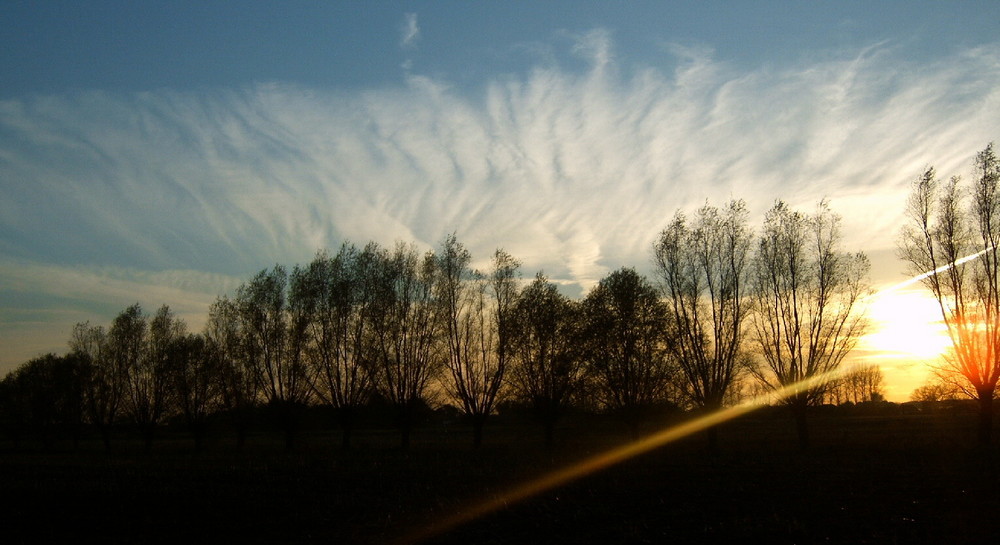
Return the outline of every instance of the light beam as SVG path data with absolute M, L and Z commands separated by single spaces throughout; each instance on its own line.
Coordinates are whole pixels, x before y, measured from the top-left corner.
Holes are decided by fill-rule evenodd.
M 524 483 L 515 486 L 492 497 L 474 504 L 442 520 L 426 526 L 398 541 L 400 543 L 420 543 L 477 519 L 539 494 L 622 462 L 670 443 L 749 413 L 768 405 L 773 399 L 784 399 L 807 390 L 850 372 L 861 365 L 853 364 L 839 367 L 829 372 L 814 376 L 756 397 L 732 407 L 726 408 L 660 431 L 621 446 L 611 449 Z M 904 288 L 928 277 L 977 258 L 993 249 L 992 247 L 967 256 L 928 272 L 917 275 L 907 280 L 874 293 L 872 297 Z
M 735 406 L 723 409 L 660 431 L 621 446 L 616 447 L 530 481 L 515 486 L 490 498 L 477 503 L 445 519 L 423 528 L 399 541 L 399 543 L 420 543 L 467 523 L 551 489 L 555 488 L 696 433 L 746 414 L 765 406 L 775 396 L 781 399 L 807 390 L 831 379 L 846 371 L 842 369 L 812 377 L 754 398 Z

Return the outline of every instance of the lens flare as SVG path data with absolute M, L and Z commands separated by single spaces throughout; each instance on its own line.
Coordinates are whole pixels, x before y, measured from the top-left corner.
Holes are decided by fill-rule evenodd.
M 539 478 L 513 487 L 493 497 L 475 504 L 449 517 L 423 528 L 399 541 L 399 543 L 419 543 L 440 535 L 450 530 L 531 497 L 581 478 L 657 448 L 746 414 L 767 405 L 776 398 L 783 399 L 822 384 L 841 374 L 850 372 L 853 368 L 848 367 L 812 377 L 729 408 L 725 408 L 706 415 L 657 432 L 624 445 L 606 451 L 545 475 Z
M 517 485 L 490 498 L 479 502 L 446 518 L 423 527 L 401 539 L 398 543 L 419 543 L 443 534 L 462 525 L 554 488 L 558 487 L 675 441 L 752 412 L 773 402 L 808 390 L 864 366 L 864 362 L 856 362 L 823 374 L 817 375 L 738 404 L 654 433 L 629 443 L 606 451 L 524 483 Z M 874 293 L 869 297 L 874 297 L 910 286 L 928 277 L 977 258 L 991 250 L 991 247 L 948 264 Z

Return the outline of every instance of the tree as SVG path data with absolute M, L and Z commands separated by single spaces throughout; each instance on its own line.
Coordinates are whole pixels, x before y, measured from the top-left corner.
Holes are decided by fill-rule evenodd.
M 392 253 L 379 251 L 379 264 L 376 269 L 375 300 L 372 315 L 372 333 L 378 372 L 376 382 L 377 392 L 394 407 L 396 424 L 400 428 L 402 448 L 408 448 L 411 433 L 420 409 L 425 405 L 428 383 L 438 373 L 443 359 L 438 343 L 439 306 L 434 299 L 435 265 L 433 254 L 429 253 L 421 257 L 414 247 L 398 243 Z
M 656 403 L 668 401 L 665 394 L 673 374 L 668 358 L 667 309 L 656 290 L 645 277 L 638 274 L 631 268 L 623 268 L 609 274 L 587 295 L 582 304 L 585 323 L 586 353 L 590 371 L 597 384 L 597 394 L 603 407 L 622 418 L 634 436 L 642 419 Z
M 748 280 L 752 235 L 747 225 L 747 211 L 743 201 L 731 201 L 724 211 L 707 205 L 700 209 L 691 225 L 682 213 L 678 212 L 669 226 L 662 231 L 654 248 L 655 264 L 659 274 L 660 286 L 670 309 L 667 318 L 671 352 L 682 372 L 684 392 L 695 406 L 707 411 L 719 410 L 726 399 L 745 359 L 744 339 L 750 307 Z M 717 445 L 717 433 L 714 427 L 709 430 L 709 447 L 714 450 Z
M 260 390 L 252 362 L 247 356 L 247 347 L 241 326 L 240 312 L 236 302 L 225 297 L 220 297 L 209 307 L 209 316 L 204 330 L 205 348 L 218 376 L 218 385 L 221 404 L 234 424 L 237 436 L 237 446 L 244 446 L 247 432 L 254 409 L 258 402 Z
M 303 356 L 305 326 L 308 322 L 308 309 L 302 305 L 306 303 L 298 292 L 288 301 L 288 275 L 284 267 L 277 265 L 270 270 L 262 270 L 249 282 L 240 286 L 237 291 L 236 304 L 240 321 L 239 329 L 243 339 L 243 355 L 271 412 L 284 436 L 286 449 L 293 446 L 298 425 L 299 409 L 309 400 L 310 390 Z
M 838 378 L 833 380 L 827 394 L 827 399 L 832 403 L 838 405 L 848 403 L 854 404 L 884 400 L 883 375 L 878 365 L 864 365 L 856 368 Z
M 517 396 L 528 402 L 543 425 L 546 446 L 551 446 L 554 436 L 555 424 L 579 387 L 584 369 L 577 345 L 580 339 L 579 323 L 580 317 L 579 305 L 558 292 L 556 285 L 539 272 L 531 284 L 522 291 L 513 309 L 514 320 L 513 335 L 517 340 L 513 348 L 510 381 Z
M 910 401 L 923 402 L 934 402 L 958 399 L 961 391 L 952 384 L 943 381 L 939 379 L 931 379 L 925 384 L 913 390 L 910 396 Z
M 437 297 L 441 305 L 448 350 L 448 367 L 451 379 L 446 387 L 473 425 L 473 445 L 478 448 L 481 444 L 483 429 L 487 419 L 500 399 L 503 380 L 511 353 L 513 306 L 516 300 L 519 262 L 501 249 L 494 254 L 492 271 L 487 275 L 472 270 L 469 265 L 471 256 L 453 234 L 444 240 L 440 254 L 436 258 L 438 278 L 437 283 Z
M 87 421 L 98 429 L 106 449 L 111 447 L 111 428 L 116 424 L 125 394 L 127 382 L 126 370 L 119 359 L 112 356 L 111 340 L 103 327 L 90 325 L 88 321 L 74 325 L 69 344 L 70 351 L 81 359 L 84 409 Z
M 46 354 L 22 364 L 4 378 L 0 406 L 7 430 L 16 441 L 22 436 L 34 434 L 47 446 L 58 437 L 69 437 L 76 441 L 82 424 L 83 410 L 82 358 L 74 354 L 63 356 Z
M 374 384 L 376 350 L 372 340 L 373 316 L 377 301 L 377 279 L 380 255 L 378 245 L 370 244 L 360 251 L 354 245 L 344 244 L 335 256 L 329 257 L 324 253 L 318 254 L 305 271 L 314 298 L 314 316 L 308 329 L 312 388 L 321 401 L 335 410 L 342 433 L 342 446 L 348 449 L 358 410 L 367 402 Z
M 170 386 L 177 408 L 183 417 L 194 439 L 196 449 L 201 450 L 204 440 L 209 417 L 217 410 L 220 404 L 220 394 L 223 384 L 219 366 L 221 360 L 215 356 L 204 336 L 195 334 L 181 334 L 170 344 L 169 367 Z
M 0 429 L 17 446 L 24 437 L 28 435 L 29 429 L 29 419 L 26 409 L 26 404 L 19 386 L 16 382 L 15 372 L 10 372 L 0 380 Z
M 778 201 L 766 215 L 753 265 L 753 294 L 756 310 L 753 321 L 753 333 L 764 364 L 751 370 L 768 389 L 777 390 L 814 378 L 820 381 L 783 397 L 782 402 L 790 407 L 796 421 L 800 447 L 808 448 L 807 408 L 821 402 L 829 383 L 821 380 L 837 368 L 855 345 L 866 326 L 861 300 L 870 291 L 865 283 L 869 268 L 867 257 L 861 253 L 849 254 L 841 251 L 840 217 L 832 212 L 825 200 L 819 203 L 814 214 L 809 215 L 791 210 L 784 202 Z
M 118 360 L 125 370 L 127 379 L 125 406 L 126 411 L 139 431 L 146 449 L 150 449 L 156 428 L 165 414 L 169 403 L 171 360 L 177 340 L 186 333 L 184 323 L 173 315 L 168 306 L 162 305 L 151 320 L 144 315 L 139 305 L 135 304 L 122 311 L 115 319 L 109 332 L 113 356 Z
M 942 186 L 932 166 L 914 183 L 907 205 L 908 224 L 902 232 L 898 255 L 909 264 L 911 273 L 922 276 L 922 283 L 935 297 L 952 343 L 952 349 L 946 357 L 942 373 L 952 375 L 970 396 L 979 402 L 978 442 L 983 446 L 992 443 L 993 404 L 1000 378 L 1000 257 L 996 249 L 1000 239 L 1000 166 L 992 143 L 976 155 L 973 181 L 967 188 L 957 176 Z

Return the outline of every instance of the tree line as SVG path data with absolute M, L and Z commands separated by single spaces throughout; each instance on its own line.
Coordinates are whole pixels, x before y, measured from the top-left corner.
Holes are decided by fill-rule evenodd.
M 531 407 L 551 443 L 557 421 L 570 405 L 615 414 L 634 433 L 646 418 L 667 406 L 710 412 L 740 398 L 744 384 L 772 391 L 834 370 L 843 362 L 865 328 L 862 300 L 868 293 L 866 256 L 841 250 L 840 219 L 823 200 L 812 213 L 797 212 L 780 200 L 769 210 L 757 235 L 750 229 L 746 204 L 736 199 L 719 208 L 706 204 L 689 217 L 679 210 L 653 244 L 654 280 L 626 266 L 608 274 L 580 300 L 569 299 L 540 271 L 529 282 L 522 279 L 519 260 L 498 248 L 484 271 L 472 268 L 472 256 L 454 234 L 446 237 L 435 251 L 422 252 L 414 245 L 344 244 L 333 254 L 321 250 L 309 264 L 265 269 L 211 305 L 204 331 L 192 334 L 166 304 L 148 317 L 137 303 L 123 310 L 107 328 L 82 322 L 74 327 L 66 356 L 47 355 L 27 363 L 0 382 L 0 402 L 8 430 L 96 429 L 108 445 L 112 428 L 127 421 L 149 446 L 158 426 L 171 417 L 183 418 L 200 446 L 211 415 L 228 414 L 242 445 L 253 413 L 264 407 L 292 445 L 304 406 L 329 406 L 348 446 L 361 410 L 375 398 L 391 407 L 402 446 L 407 446 L 420 410 L 433 402 L 454 404 L 472 425 L 474 445 L 481 444 L 485 423 L 504 400 Z M 779 400 L 791 408 L 803 447 L 809 443 L 805 408 L 836 398 L 848 383 L 830 378 Z M 875 380 L 867 395 L 874 398 L 881 385 Z
M 557 420 L 571 406 L 614 414 L 633 432 L 648 415 L 669 406 L 709 413 L 748 392 L 774 392 L 839 368 L 865 330 L 868 260 L 862 252 L 843 252 L 839 218 L 823 200 L 808 214 L 776 201 L 756 233 L 750 228 L 745 203 L 736 199 L 719 208 L 706 204 L 689 217 L 679 210 L 652 244 L 653 280 L 626 266 L 608 274 L 581 300 L 570 300 L 541 272 L 525 282 L 517 259 L 498 248 L 486 270 L 474 270 L 470 252 L 451 234 L 434 251 L 420 252 L 413 244 L 342 246 L 333 254 L 321 252 L 305 266 L 267 268 L 212 305 L 204 331 L 192 334 L 165 304 L 149 317 L 136 303 L 122 311 L 108 327 L 83 323 L 74 326 L 66 356 L 45 355 L 26 363 L 0 380 L 0 418 L 8 435 L 70 433 L 93 428 L 108 445 L 111 430 L 127 421 L 148 444 L 166 418 L 183 418 L 199 444 L 211 415 L 228 414 L 242 443 L 252 416 L 263 408 L 278 422 L 288 444 L 293 442 L 303 406 L 324 405 L 332 409 L 348 446 L 361 409 L 376 399 L 392 407 L 402 445 L 407 445 L 419 412 L 431 402 L 456 405 L 472 425 L 474 445 L 481 443 L 484 425 L 504 400 L 531 406 L 551 442 Z M 1000 375 L 1000 166 L 991 144 L 977 154 L 970 184 L 956 176 L 943 184 L 931 166 L 913 184 L 898 253 L 936 299 L 953 345 L 936 369 L 937 381 L 920 392 L 921 397 L 960 393 L 979 401 L 979 443 L 991 442 L 995 396 Z M 820 380 L 779 399 L 794 415 L 801 444 L 808 445 L 807 407 L 827 401 L 877 399 L 881 376 L 864 368 L 850 376 Z

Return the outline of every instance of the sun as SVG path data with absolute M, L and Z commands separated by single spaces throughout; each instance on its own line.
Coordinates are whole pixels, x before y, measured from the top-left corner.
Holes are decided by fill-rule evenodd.
M 904 357 L 923 360 L 936 359 L 945 353 L 951 342 L 941 318 L 939 307 L 934 299 L 921 291 L 912 290 L 908 291 L 889 291 L 878 294 L 872 302 L 869 311 L 871 327 L 870 333 L 861 339 L 861 347 L 874 355 L 885 357 Z

